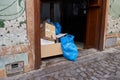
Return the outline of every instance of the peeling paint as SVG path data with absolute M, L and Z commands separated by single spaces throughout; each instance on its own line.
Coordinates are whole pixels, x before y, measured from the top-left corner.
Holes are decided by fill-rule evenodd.
M 0 69 L 4 69 L 6 64 L 7 64 L 19 61 L 24 61 L 24 64 L 27 65 L 28 63 L 28 53 L 21 53 L 23 54 L 18 54 L 10 55 L 0 56 Z
M 112 35 L 118 34 L 119 35 L 120 33 L 120 4 L 119 6 L 120 0 L 110 0 L 109 5 L 109 9 L 108 13 L 109 11 L 108 18 L 108 22 L 107 29 L 106 33 L 110 35 L 111 35 L 114 34 Z M 118 36 L 115 38 L 117 39 L 116 42 L 113 42 L 117 45 L 120 44 L 120 36 Z M 106 44 L 110 44 L 111 46 L 110 40 L 108 43 L 108 39 L 107 41 L 108 37 L 106 40 Z M 115 37 L 114 35 L 113 37 Z
M 109 34 L 120 33 L 120 4 L 119 6 L 120 0 L 110 0 L 109 8 L 108 21 L 107 34 Z
M 23 44 L 27 44 L 28 42 L 26 28 L 26 17 L 25 4 L 25 0 L 0 0 L 0 47 L 15 45 Z

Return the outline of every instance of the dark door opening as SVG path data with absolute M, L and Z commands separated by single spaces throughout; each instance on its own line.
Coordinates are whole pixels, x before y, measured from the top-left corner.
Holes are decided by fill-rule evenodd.
M 62 31 L 63 33 L 67 33 L 71 34 L 75 36 L 75 41 L 84 43 L 84 48 L 94 48 L 99 49 L 101 46 L 101 50 L 103 48 L 104 38 L 105 23 L 106 9 L 107 1 L 105 0 L 41 0 L 40 9 L 41 22 L 48 18 L 50 18 L 52 22 L 57 21 L 62 25 Z
M 64 0 L 66 1 L 62 1 L 61 5 L 62 17 L 61 15 L 62 20 L 61 18 L 61 23 L 63 27 L 62 28 L 63 33 L 66 32 L 75 36 L 75 40 L 76 42 L 80 42 L 84 43 L 85 39 L 86 28 L 87 14 L 87 1 L 85 0 Z
M 75 42 L 82 42 L 82 47 L 83 45 L 83 44 L 85 41 L 86 26 L 87 16 L 87 0 L 60 0 L 44 1 L 45 0 L 41 1 L 41 22 L 48 18 L 51 18 L 52 15 L 52 19 L 50 19 L 54 22 L 55 21 L 61 22 L 60 23 L 62 27 L 62 33 L 67 33 L 71 34 L 75 36 Z

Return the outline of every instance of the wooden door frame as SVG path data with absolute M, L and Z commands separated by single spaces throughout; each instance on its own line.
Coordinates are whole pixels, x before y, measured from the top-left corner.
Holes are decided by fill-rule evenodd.
M 34 44 L 35 42 L 34 46 L 35 60 L 35 67 L 34 65 L 35 69 L 39 69 L 40 68 L 41 60 L 41 48 L 40 44 L 41 46 L 40 41 L 40 0 L 34 0 Z
M 93 13 L 90 12 L 89 13 L 87 16 L 88 16 L 87 21 L 86 31 L 86 35 L 85 38 L 86 36 L 85 43 L 85 48 L 95 48 L 99 50 L 103 50 L 104 49 L 105 39 L 106 36 L 105 36 L 107 25 L 107 15 L 108 11 L 107 13 L 108 9 L 107 11 L 108 3 L 109 0 L 96 0 L 96 2 L 94 3 L 90 3 L 88 8 L 89 8 L 93 10 L 95 9 L 99 11 L 96 11 L 100 13 L 94 13 L 94 14 L 96 14 L 98 14 L 98 17 L 92 18 L 90 17 L 92 17 L 91 14 L 93 15 L 93 14 Z M 90 29 L 91 29 L 91 25 L 90 27 L 91 22 L 89 21 L 95 21 L 95 19 L 98 21 L 97 24 L 95 24 L 96 27 L 94 31 L 95 33 L 94 34 L 96 35 L 92 36 L 92 34 L 90 35 L 88 34 L 92 33 Z M 94 39 L 95 40 L 91 40 L 90 37 L 93 37 Z M 91 11 L 92 10 L 88 10 L 90 11 Z
M 34 27 L 35 25 L 34 30 L 34 41 L 35 39 L 34 43 L 35 41 L 34 47 L 35 45 L 34 53 L 35 51 L 35 69 L 38 69 L 41 63 L 41 57 L 40 42 L 40 27 L 39 29 L 40 25 L 40 0 L 34 0 Z M 107 13 L 106 15 L 107 11 L 107 8 L 108 0 L 103 0 L 104 2 L 103 1 L 102 13 L 101 26 L 100 31 L 98 48 L 99 50 L 103 50 L 104 48 L 105 37 L 106 23 L 107 25 L 106 19 Z
M 105 47 L 105 41 L 106 35 L 105 35 L 107 27 L 107 22 L 108 16 L 107 18 L 108 13 L 108 9 L 109 5 L 108 7 L 109 1 L 110 0 L 102 0 L 103 2 L 102 6 L 103 4 L 102 9 L 102 16 L 101 23 L 100 34 L 99 38 L 100 36 L 99 43 L 98 50 L 103 50 Z

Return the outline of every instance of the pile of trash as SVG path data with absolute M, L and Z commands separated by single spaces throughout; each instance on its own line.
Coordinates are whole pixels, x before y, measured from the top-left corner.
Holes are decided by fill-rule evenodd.
M 42 23 L 44 24 L 41 24 L 40 29 L 41 27 L 40 31 L 41 37 L 41 54 L 42 58 L 47 57 L 58 55 L 63 54 L 63 56 L 67 59 L 72 61 L 76 61 L 76 60 L 78 56 L 78 51 L 76 46 L 74 42 L 74 36 L 70 34 L 66 33 L 60 33 L 62 32 L 61 29 L 62 28 L 59 22 L 50 22 L 50 19 L 47 19 L 47 20 Z

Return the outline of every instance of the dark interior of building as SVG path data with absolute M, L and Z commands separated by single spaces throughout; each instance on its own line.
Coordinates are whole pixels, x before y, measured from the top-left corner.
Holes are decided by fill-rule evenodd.
M 88 4 L 87 0 L 49 0 L 47 1 L 41 0 L 41 5 L 40 7 L 41 11 L 40 9 L 41 13 L 41 22 L 47 19 L 48 18 L 50 18 L 52 22 L 60 22 L 60 23 L 62 27 L 62 33 L 67 33 L 71 34 L 75 36 L 75 40 L 74 38 L 75 41 L 84 43 L 86 31 L 87 14 L 87 2 Z

